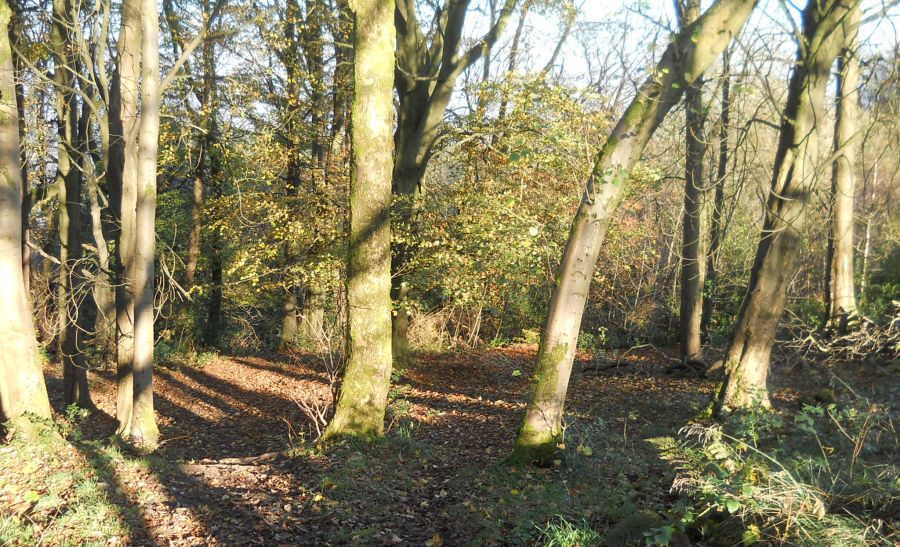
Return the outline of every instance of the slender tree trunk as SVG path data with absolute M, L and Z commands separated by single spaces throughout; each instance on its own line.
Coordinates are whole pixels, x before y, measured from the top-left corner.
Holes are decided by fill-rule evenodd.
M 117 237 L 119 264 L 119 278 L 116 289 L 117 353 L 117 434 L 123 437 L 130 437 L 132 433 L 134 389 L 133 374 L 135 293 L 133 277 L 136 233 L 135 218 L 138 182 L 138 109 L 142 35 L 141 16 L 141 0 L 124 0 L 122 7 L 122 19 L 118 47 L 118 64 L 111 92 L 110 119 L 111 150 L 109 172 L 111 192 L 115 192 L 113 209 L 118 213 L 119 225 Z
M 844 47 L 838 59 L 838 68 L 834 143 L 835 153 L 832 176 L 831 216 L 832 228 L 828 255 L 827 284 L 827 307 L 826 328 L 840 334 L 844 334 L 858 323 L 854 282 L 854 222 L 855 170 L 859 154 L 860 139 L 858 97 L 859 75 L 858 45 L 858 22 L 850 22 L 846 30 Z
M 776 330 L 784 308 L 787 286 L 791 277 L 805 218 L 805 207 L 820 171 L 817 158 L 818 120 L 824 119 L 824 102 L 831 68 L 841 46 L 849 15 L 858 8 L 858 0 L 810 0 L 804 12 L 803 28 L 797 64 L 791 77 L 788 96 L 784 111 L 763 232 L 758 247 L 748 289 L 743 302 L 726 360 L 726 375 L 717 402 L 717 410 L 768 406 L 767 377 L 770 353 L 775 340 Z
M 702 74 L 698 76 L 685 92 L 686 144 L 685 185 L 681 268 L 680 319 L 681 356 L 683 360 L 702 360 L 701 328 L 704 275 L 704 243 L 703 202 L 705 196 L 703 166 L 705 151 L 704 120 L 702 90 L 703 85 Z M 700 0 L 676 0 L 681 28 L 687 27 L 700 16 Z
M 141 0 L 142 41 L 142 95 L 139 131 L 139 149 L 138 182 L 135 219 L 136 231 L 134 269 L 134 285 L 135 307 L 133 363 L 133 410 L 130 436 L 136 443 L 153 449 L 157 445 L 159 433 L 154 415 L 152 384 L 154 341 L 154 276 L 156 187 L 159 126 L 160 92 L 159 87 L 158 15 L 156 0 Z
M 25 291 L 22 266 L 22 215 L 23 185 L 20 162 L 18 112 L 15 96 L 15 74 L 8 32 L 11 10 L 6 0 L 0 0 L 0 172 L 5 182 L 0 185 L 0 279 L 5 280 L 0 285 L 0 344 L 0 422 L 21 421 L 23 413 L 28 412 L 43 418 L 50 418 L 51 410 L 42 372 L 29 301 Z
M 542 461 L 550 457 L 561 439 L 563 407 L 582 318 L 593 273 L 611 216 L 619 202 L 631 168 L 639 160 L 648 140 L 667 113 L 681 98 L 684 87 L 691 84 L 718 56 L 743 26 L 756 4 L 755 0 L 718 0 L 696 22 L 682 30 L 668 47 L 656 68 L 643 84 L 597 156 L 567 242 L 551 299 L 534 374 L 532 393 L 511 461 Z
M 194 286 L 198 262 L 200 255 L 200 243 L 204 188 L 202 176 L 198 173 L 194 178 L 192 196 L 190 218 L 190 229 L 188 243 L 186 267 L 185 268 L 185 288 L 189 290 Z M 200 156 L 198 160 L 198 172 L 205 161 L 205 156 L 206 152 L 205 148 L 200 151 Z
M 63 389 L 65 405 L 76 404 L 84 408 L 93 408 L 88 391 L 86 368 L 80 346 L 80 336 L 84 322 L 80 291 L 83 283 L 76 270 L 82 257 L 81 242 L 81 194 L 83 170 L 81 138 L 86 136 L 86 128 L 82 131 L 82 123 L 86 124 L 87 118 L 80 122 L 75 84 L 75 75 L 78 69 L 74 51 L 75 46 L 70 38 L 72 21 L 76 19 L 72 3 L 67 0 L 54 0 L 51 37 L 55 63 L 54 74 L 57 97 L 56 107 L 58 136 L 57 143 L 57 172 L 56 179 L 59 208 L 58 232 L 60 244 L 57 295 L 58 330 L 57 335 L 58 354 L 63 368 Z
M 715 296 L 717 292 L 719 255 L 724 232 L 725 183 L 728 163 L 728 146 L 731 102 L 730 97 L 730 49 L 725 50 L 723 57 L 721 108 L 719 123 L 719 145 L 710 231 L 710 241 L 707 256 L 706 278 L 701 325 L 702 333 L 707 334 L 712 317 L 715 310 Z
M 356 0 L 354 5 L 356 17 L 355 48 L 355 72 L 356 92 L 352 110 L 352 162 L 350 197 L 350 227 L 347 284 L 348 303 L 347 362 L 334 417 L 326 432 L 326 437 L 356 435 L 365 437 L 380 436 L 383 432 L 392 364 L 391 345 L 391 305 L 390 294 L 391 238 L 390 219 L 392 159 L 393 81 L 395 36 L 393 0 Z

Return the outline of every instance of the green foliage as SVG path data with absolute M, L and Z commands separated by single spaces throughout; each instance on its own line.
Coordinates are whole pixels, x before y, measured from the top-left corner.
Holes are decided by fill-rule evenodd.
M 589 524 L 583 520 L 579 523 L 574 523 L 561 516 L 557 516 L 544 527 L 537 527 L 540 532 L 539 541 L 545 547 L 589 547 L 601 544 L 602 535 L 591 528 Z
M 696 504 L 677 515 L 672 526 L 708 540 L 728 543 L 766 541 L 796 545 L 887 545 L 892 532 L 890 519 L 900 506 L 900 468 L 897 464 L 897 438 L 889 412 L 875 404 L 839 408 L 833 404 L 826 406 L 806 406 L 794 415 L 748 414 L 733 418 L 723 426 L 689 425 L 681 431 L 681 440 L 655 439 L 655 443 L 679 471 L 673 488 L 688 494 Z

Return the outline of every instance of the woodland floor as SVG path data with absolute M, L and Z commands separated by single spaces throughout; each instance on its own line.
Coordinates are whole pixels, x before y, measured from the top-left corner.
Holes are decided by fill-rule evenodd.
M 540 529 L 559 516 L 625 537 L 638 534 L 679 500 L 669 491 L 674 472 L 646 439 L 674 434 L 704 407 L 715 386 L 715 381 L 673 377 L 666 370 L 671 361 L 652 348 L 623 354 L 619 367 L 597 372 L 575 372 L 569 392 L 566 454 L 548 468 L 510 468 L 502 464 L 522 415 L 536 347 L 518 346 L 501 349 L 418 355 L 416 365 L 405 371 L 392 388 L 387 439 L 369 446 L 347 442 L 321 449 L 305 441 L 312 426 L 294 399 L 329 397 L 324 365 L 313 356 L 270 355 L 221 357 L 201 367 L 157 368 L 154 391 L 163 445 L 151 458 L 105 449 L 114 430 L 115 389 L 113 371 L 91 373 L 93 396 L 100 410 L 81 422 L 82 437 L 73 442 L 73 456 L 89 464 L 126 525 L 122 533 L 106 543 L 144 545 L 345 545 L 444 545 L 530 543 L 540 536 Z M 811 381 L 808 371 L 774 367 L 775 404 L 794 405 L 804 381 Z M 847 383 L 876 390 L 882 379 L 860 375 Z M 50 394 L 61 393 L 58 366 L 47 369 Z

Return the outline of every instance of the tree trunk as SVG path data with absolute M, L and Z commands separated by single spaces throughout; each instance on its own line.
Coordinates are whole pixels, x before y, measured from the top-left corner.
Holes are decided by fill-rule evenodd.
M 0 307 L 4 312 L 0 317 L 0 422 L 19 421 L 25 411 L 49 420 L 51 410 L 42 372 L 29 301 L 25 291 L 22 266 L 22 216 L 23 184 L 21 176 L 18 117 L 16 101 L 14 69 L 8 31 L 11 12 L 6 0 L 0 0 L 0 96 L 0 171 L 6 183 L 0 185 L 0 280 Z
M 312 285 L 305 288 L 301 316 L 300 331 L 299 335 L 301 343 L 304 347 L 312 349 L 318 349 L 322 346 L 324 334 L 324 304 L 325 297 L 324 292 L 320 286 L 316 285 Z
M 355 73 L 356 91 L 352 111 L 352 162 L 350 197 L 350 226 L 347 283 L 348 307 L 347 342 L 347 363 L 334 416 L 326 432 L 326 437 L 350 435 L 369 437 L 382 435 L 391 373 L 391 241 L 390 218 L 392 160 L 393 82 L 395 36 L 393 0 L 357 0 L 354 4 L 356 17 L 355 48 Z
M 134 314 L 135 310 L 133 277 L 136 234 L 135 217 L 138 181 L 138 85 L 140 77 L 140 66 L 142 35 L 141 17 L 141 0 L 124 0 L 122 7 L 122 19 L 118 47 L 118 64 L 111 92 L 110 122 L 111 150 L 109 172 L 111 193 L 115 192 L 113 203 L 119 218 L 119 228 L 117 236 L 119 262 L 118 266 L 119 280 L 116 287 L 117 357 L 117 434 L 126 438 L 131 436 L 133 417 L 133 393 Z
M 79 303 L 82 299 L 79 293 L 83 283 L 76 270 L 82 257 L 81 242 L 81 194 L 83 171 L 81 136 L 86 137 L 86 126 L 82 132 L 80 126 L 88 120 L 86 111 L 84 121 L 80 122 L 74 76 L 78 69 L 70 36 L 74 12 L 72 3 L 67 0 L 53 0 L 51 40 L 55 62 L 54 79 L 56 87 L 57 141 L 57 169 L 56 180 L 59 209 L 58 231 L 60 244 L 57 292 L 57 348 L 63 371 L 63 383 L 64 401 L 66 405 L 77 404 L 83 408 L 93 408 L 88 391 L 86 368 L 80 346 L 80 334 L 83 330 L 84 314 Z
M 790 280 L 800 240 L 800 231 L 805 221 L 805 207 L 820 171 L 817 161 L 818 120 L 824 119 L 824 101 L 832 64 L 841 46 L 844 29 L 842 25 L 849 25 L 847 16 L 858 8 L 858 0 L 810 0 L 804 12 L 803 28 L 797 64 L 792 75 L 782 121 L 765 221 L 751 274 L 749 286 L 743 302 L 726 360 L 726 375 L 717 402 L 717 410 L 769 406 L 767 379 L 769 359 L 779 321 L 784 308 L 787 286 Z
M 552 295 L 533 379 L 533 389 L 511 461 L 544 461 L 551 456 L 561 439 L 563 407 L 582 318 L 594 269 L 611 217 L 619 202 L 631 168 L 638 161 L 647 142 L 668 111 L 678 103 L 685 86 L 690 85 L 718 56 L 742 27 L 756 4 L 755 0 L 718 0 L 699 20 L 682 30 L 668 47 L 656 68 L 643 84 L 597 156 L 567 242 Z
M 422 189 L 422 184 L 438 135 L 438 130 L 450 101 L 459 76 L 493 46 L 506 27 L 519 0 L 505 0 L 496 20 L 485 35 L 465 52 L 460 52 L 463 28 L 470 0 L 462 0 L 446 4 L 446 13 L 435 19 L 437 26 L 427 31 L 441 36 L 439 54 L 423 46 L 425 39 L 418 22 L 415 3 L 411 0 L 403 0 L 396 5 L 397 59 L 395 75 L 395 86 L 399 100 L 396 128 L 394 135 L 393 193 L 400 198 L 394 204 L 400 232 L 406 232 L 406 242 L 398 243 L 393 250 L 392 269 L 392 295 L 394 306 L 392 333 L 395 359 L 401 362 L 409 361 L 407 338 L 409 313 L 406 301 L 410 286 L 405 282 L 409 261 L 414 251 L 416 239 L 415 197 Z
M 22 265 L 26 296 L 30 298 L 31 262 L 31 249 L 28 244 L 30 231 L 30 217 L 32 205 L 32 200 L 29 185 L 27 156 L 24 144 L 26 134 L 24 86 L 22 76 L 25 69 L 25 60 L 21 54 L 24 28 L 24 18 L 23 7 L 20 1 L 12 0 L 9 4 L 13 12 L 9 24 L 9 40 L 12 51 L 12 57 L 15 80 L 15 94 L 17 111 L 18 131 L 18 140 L 20 147 L 20 167 L 23 190 L 22 203 Z
M 704 273 L 704 250 L 703 202 L 705 197 L 703 167 L 705 149 L 704 120 L 702 90 L 703 84 L 702 75 L 698 75 L 697 79 L 685 90 L 686 148 L 685 184 L 681 271 L 680 318 L 681 358 L 685 360 L 702 360 L 701 326 Z M 700 0 L 676 0 L 681 28 L 687 27 L 700 16 Z
M 854 284 L 854 223 L 855 169 L 859 155 L 859 126 L 858 89 L 859 83 L 858 34 L 858 22 L 851 21 L 848 25 L 843 49 L 838 60 L 834 146 L 835 152 L 832 176 L 831 216 L 832 228 L 828 257 L 827 284 L 826 328 L 841 335 L 852 329 L 858 322 Z
M 152 385 L 154 342 L 154 277 L 156 189 L 160 102 L 159 79 L 158 16 L 156 0 L 142 0 L 141 7 L 142 37 L 142 94 L 139 130 L 139 149 L 138 182 L 135 221 L 136 231 L 134 267 L 134 284 L 135 306 L 133 366 L 133 410 L 130 436 L 137 444 L 154 449 L 158 442 L 159 433 L 154 415 Z
M 282 300 L 282 322 L 279 343 L 279 350 L 284 351 L 292 349 L 296 346 L 298 336 L 299 328 L 297 316 L 297 304 L 296 289 L 293 283 L 291 286 L 284 289 L 284 294 Z
M 721 108 L 719 123 L 719 145 L 712 214 L 710 230 L 710 241 L 707 256 L 706 277 L 701 324 L 701 331 L 704 335 L 708 334 L 709 325 L 715 310 L 715 296 L 717 291 L 719 255 L 724 232 L 725 179 L 727 174 L 728 154 L 728 146 L 731 102 L 730 97 L 730 49 L 726 49 L 723 56 Z

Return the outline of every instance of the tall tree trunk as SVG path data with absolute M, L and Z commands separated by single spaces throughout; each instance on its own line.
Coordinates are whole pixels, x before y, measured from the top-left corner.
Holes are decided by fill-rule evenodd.
M 53 9 L 51 39 L 55 60 L 54 79 L 56 87 L 57 141 L 57 169 L 56 180 L 59 211 L 58 231 L 60 244 L 57 295 L 58 330 L 57 335 L 58 354 L 63 368 L 63 389 L 65 405 L 76 404 L 84 408 L 93 408 L 88 391 L 86 368 L 80 346 L 80 336 L 84 322 L 80 291 L 83 283 L 76 270 L 82 257 L 81 242 L 81 196 L 83 165 L 81 157 L 84 148 L 80 142 L 87 129 L 80 126 L 87 123 L 87 110 L 83 122 L 79 117 L 75 75 L 78 69 L 74 51 L 75 45 L 70 38 L 74 30 L 70 27 L 77 18 L 72 3 L 67 0 L 53 0 Z
M 532 393 L 511 461 L 541 461 L 550 457 L 561 438 L 563 408 L 582 318 L 595 266 L 611 217 L 619 202 L 631 168 L 639 160 L 648 140 L 669 110 L 677 104 L 686 86 L 691 84 L 718 56 L 743 26 L 756 4 L 756 0 L 718 0 L 695 22 L 682 30 L 669 45 L 656 68 L 638 90 L 637 95 L 615 127 L 598 155 L 570 232 L 551 299 L 534 374 Z
M 702 356 L 701 327 L 704 274 L 704 240 L 703 203 L 705 195 L 703 169 L 705 151 L 704 120 L 702 90 L 703 84 L 702 75 L 698 75 L 696 80 L 685 91 L 686 147 L 685 179 L 680 298 L 680 347 L 682 360 L 700 360 Z M 700 16 L 700 0 L 676 0 L 681 28 L 687 27 Z
M 119 279 L 116 288 L 117 356 L 117 434 L 126 438 L 131 436 L 134 392 L 133 374 L 135 294 L 133 278 L 136 234 L 135 217 L 138 181 L 138 109 L 142 35 L 141 0 L 124 0 L 118 47 L 118 63 L 110 95 L 110 162 L 107 172 L 113 197 L 114 211 L 118 213 L 119 227 L 117 235 Z
M 391 239 L 390 219 L 392 158 L 393 82 L 395 36 L 393 0 L 356 0 L 354 7 L 356 18 L 354 45 L 356 90 L 352 111 L 352 164 L 350 194 L 350 224 L 347 283 L 348 311 L 347 338 L 347 362 L 334 417 L 328 427 L 326 437 L 353 435 L 368 437 L 382 435 L 392 366 L 391 343 L 390 259 Z
M 21 174 L 19 140 L 18 111 L 15 96 L 15 74 L 8 32 L 11 10 L 6 0 L 0 0 L 0 96 L 0 172 L 5 182 L 0 185 L 0 279 L 5 280 L 0 285 L 0 344 L 0 422 L 21 421 L 21 416 L 26 412 L 50 419 L 51 410 L 42 372 L 29 301 L 25 291 L 22 267 L 22 216 L 23 184 Z
M 31 249 L 28 244 L 30 231 L 30 217 L 32 205 L 32 199 L 29 186 L 27 154 L 24 145 L 26 134 L 26 126 L 25 119 L 26 111 L 23 76 L 25 65 L 25 60 L 20 53 L 22 49 L 24 37 L 24 15 L 21 0 L 10 0 L 9 5 L 12 10 L 12 16 L 10 20 L 8 36 L 12 51 L 12 58 L 15 80 L 14 79 L 18 127 L 18 135 L 20 150 L 20 168 L 23 188 L 22 209 L 22 265 L 26 296 L 30 297 L 31 263 Z
M 717 410 L 769 406 L 767 379 L 769 359 L 779 321 L 784 308 L 787 286 L 791 277 L 805 218 L 805 207 L 820 171 L 817 158 L 818 120 L 824 119 L 824 101 L 832 64 L 839 51 L 853 11 L 858 9 L 858 0 L 810 0 L 803 14 L 803 29 L 796 66 L 792 74 L 781 127 L 765 221 L 749 283 L 726 359 L 726 376 L 717 400 Z
M 139 129 L 138 180 L 135 221 L 136 232 L 133 280 L 134 284 L 135 306 L 133 363 L 133 410 L 130 436 L 136 443 L 153 449 L 157 445 L 159 433 L 154 414 L 152 384 L 154 341 L 154 280 L 156 188 L 160 106 L 158 32 L 158 14 L 156 0 L 141 0 L 142 39 L 141 110 Z
M 832 176 L 831 214 L 832 228 L 828 255 L 827 284 L 826 328 L 840 334 L 844 334 L 858 323 L 854 282 L 854 223 L 855 169 L 860 152 L 858 93 L 859 80 L 858 37 L 858 21 L 850 21 L 847 26 L 844 45 L 838 60 L 834 144 L 835 152 Z M 858 18 L 858 10 L 854 10 L 854 16 Z
M 721 101 L 721 109 L 719 121 L 719 143 L 709 244 L 707 255 L 706 277 L 701 324 L 702 333 L 707 334 L 712 317 L 715 310 L 715 296 L 717 291 L 719 255 L 724 232 L 725 183 L 728 163 L 728 147 L 731 104 L 730 97 L 730 49 L 726 49 L 723 55 L 723 63 Z

